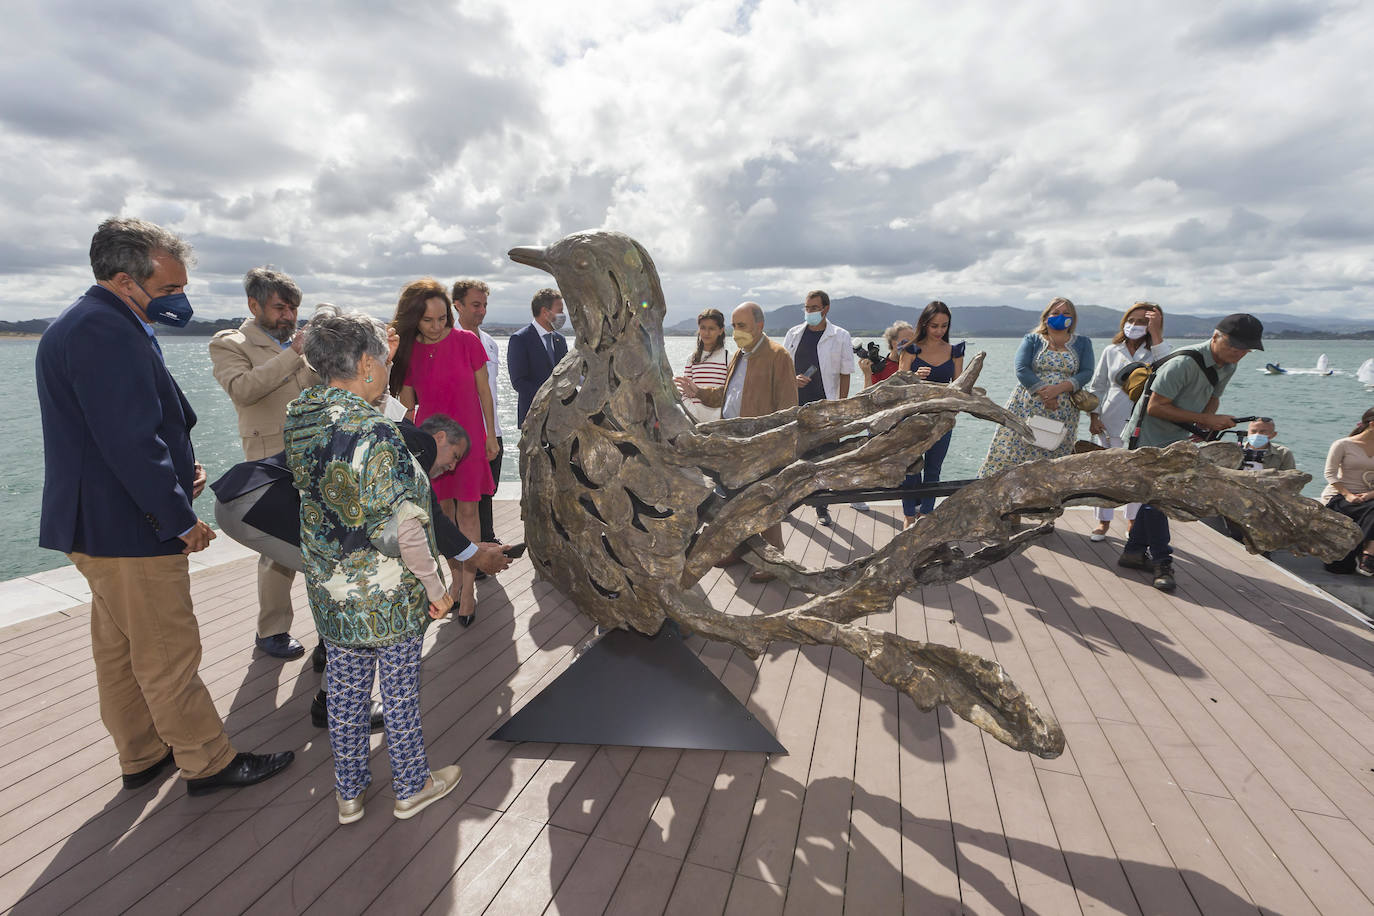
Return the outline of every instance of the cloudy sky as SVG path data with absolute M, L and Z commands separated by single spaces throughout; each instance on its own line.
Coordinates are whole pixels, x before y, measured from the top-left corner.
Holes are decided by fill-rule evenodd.
M 296 276 L 309 303 L 327 299 L 387 315 L 402 284 L 421 275 L 484 277 L 493 286 L 491 320 L 527 319 L 529 297 L 548 278 L 504 258 L 511 246 L 549 243 L 574 230 L 607 227 L 636 236 L 656 258 L 674 320 L 752 297 L 770 306 L 798 301 L 808 287 L 913 304 L 1040 306 L 1054 295 L 1110 306 L 1150 297 L 1181 312 L 1374 316 L 1374 3 L 1272 2 L 1039 3 L 737 2 L 335 0 L 327 4 L 256 0 L 8 0 L 0 87 L 0 318 L 53 316 L 90 282 L 86 252 L 94 226 L 108 214 L 144 216 L 185 234 L 199 251 L 189 290 L 199 318 L 242 313 L 242 272 L 268 262 Z

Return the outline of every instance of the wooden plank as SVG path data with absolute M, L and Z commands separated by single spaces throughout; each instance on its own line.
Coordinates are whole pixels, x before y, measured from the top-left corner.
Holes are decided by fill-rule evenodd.
M 848 860 L 843 901 L 844 912 L 856 914 L 899 913 L 902 906 L 902 829 L 900 756 L 896 738 L 898 731 L 898 694 L 865 671 L 859 707 L 852 809 L 850 815 Z
M 484 912 L 484 916 L 523 916 L 542 911 L 552 900 L 556 891 L 579 856 L 588 838 L 584 835 L 546 824 Z M 468 902 L 465 898 L 460 905 L 461 910 Z
M 641 916 L 664 913 L 683 864 L 682 859 L 664 855 L 642 848 L 637 848 L 624 872 L 606 911 L 607 916 Z
M 634 852 L 632 848 L 589 836 L 569 873 L 559 886 L 545 911 L 545 916 L 600 916 L 606 909 L 621 877 Z

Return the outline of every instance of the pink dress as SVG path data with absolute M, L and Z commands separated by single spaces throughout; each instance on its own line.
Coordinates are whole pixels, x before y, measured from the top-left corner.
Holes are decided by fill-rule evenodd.
M 472 443 L 468 453 L 453 470 L 432 479 L 432 486 L 437 498 L 476 503 L 482 495 L 494 493 L 494 482 L 485 452 L 486 424 L 475 381 L 474 371 L 487 367 L 487 353 L 477 334 L 454 326 L 437 344 L 425 344 L 418 338 L 413 346 L 411 358 L 404 385 L 414 388 L 417 400 L 416 425 L 432 414 L 443 413 L 452 417 L 466 431 Z

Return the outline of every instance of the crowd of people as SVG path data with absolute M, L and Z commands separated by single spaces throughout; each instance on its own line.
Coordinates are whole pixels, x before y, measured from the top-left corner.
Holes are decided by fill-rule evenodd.
M 416 280 L 401 291 L 390 323 L 323 304 L 301 330 L 301 290 L 282 272 L 262 266 L 243 278 L 248 318 L 208 344 L 214 376 L 235 406 L 244 460 L 284 469 L 290 481 L 287 509 L 300 548 L 261 553 L 255 647 L 274 659 L 300 658 L 306 649 L 293 635 L 291 589 L 300 570 L 319 640 L 311 661 L 323 677 L 311 720 L 329 730 L 340 824 L 360 819 L 370 781 L 368 732 L 385 729 L 397 818 L 407 818 L 450 792 L 462 774 L 457 764 L 430 769 L 420 720 L 419 665 L 425 628 L 452 611 L 464 627 L 477 617 L 475 581 L 505 570 L 510 560 L 493 527 L 491 500 L 501 476 L 503 438 L 498 416 L 500 347 L 482 328 L 490 290 L 481 280 Z M 164 363 L 153 324 L 185 325 L 192 311 L 184 290 L 192 260 L 188 243 L 159 226 L 133 218 L 102 222 L 90 245 L 95 284 L 55 321 L 39 343 L 36 365 L 46 461 L 39 544 L 66 553 L 90 584 L 92 640 L 102 719 L 115 742 L 125 788 L 135 789 L 179 768 L 192 795 L 255 784 L 290 765 L 293 752 L 255 753 L 235 749 L 199 675 L 200 639 L 191 599 L 187 556 L 206 547 L 216 534 L 192 508 L 207 479 L 190 443 L 196 414 Z M 1096 360 L 1071 300 L 1055 297 L 1019 344 L 1008 410 L 1038 430 L 1035 442 L 999 427 L 979 476 L 1073 451 L 1082 412 L 1097 446 L 1109 448 L 1160 446 L 1237 423 L 1218 409 L 1227 383 L 1246 354 L 1263 348 L 1261 322 L 1246 313 L 1226 316 L 1206 342 L 1170 351 L 1159 305 L 1137 301 L 1122 314 L 1117 333 Z M 867 388 L 906 371 L 929 384 L 949 384 L 963 372 L 964 344 L 951 341 L 953 314 L 945 302 L 931 301 L 911 323 L 898 320 L 883 335 L 888 350 L 855 348 L 850 333 L 830 319 L 831 296 L 811 289 L 797 323 L 774 341 L 759 303 L 745 301 L 731 312 L 728 339 L 724 313 L 710 308 L 698 315 L 696 346 L 676 383 L 696 422 L 761 416 L 801 404 L 848 397 L 855 362 Z M 1364 539 L 1342 565 L 1374 576 L 1374 410 L 1368 410 L 1350 435 L 1331 445 L 1322 500 L 1360 525 Z M 505 360 L 520 422 L 568 349 L 563 299 L 556 289 L 540 289 L 531 300 L 531 322 L 509 338 Z M 1175 588 L 1168 517 L 1147 504 L 1126 507 L 1127 534 L 1118 566 L 1148 571 L 1160 590 Z M 939 482 L 951 435 L 947 434 L 920 456 L 903 483 L 906 526 L 935 510 L 934 497 L 919 491 Z M 1257 418 L 1248 429 L 1246 459 L 1256 471 L 1295 467 L 1270 418 Z M 1100 508 L 1092 540 L 1106 540 L 1115 513 Z M 762 536 L 781 551 L 780 523 Z M 1135 383 L 1141 367 L 1149 371 L 1143 394 Z M 834 524 L 823 505 L 817 523 Z M 379 676 L 382 701 L 371 700 Z

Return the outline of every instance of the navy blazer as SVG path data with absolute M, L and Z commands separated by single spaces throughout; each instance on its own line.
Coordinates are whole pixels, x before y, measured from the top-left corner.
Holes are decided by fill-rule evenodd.
M 568 352 L 566 339 L 559 332 L 553 332 L 553 346 L 557 360 L 550 361 L 539 330 L 532 321 L 509 338 L 507 349 L 507 367 L 511 383 L 518 393 L 517 424 L 522 426 L 535 395 L 543 384 L 550 376 L 555 366 Z
M 194 455 L 189 433 L 197 419 L 136 314 L 113 293 L 97 285 L 92 287 L 49 326 L 39 342 L 36 359 L 37 386 L 44 441 L 44 477 L 39 542 L 43 548 L 108 557 L 157 556 L 181 553 L 186 545 L 178 537 L 197 523 L 190 496 L 194 479 Z

